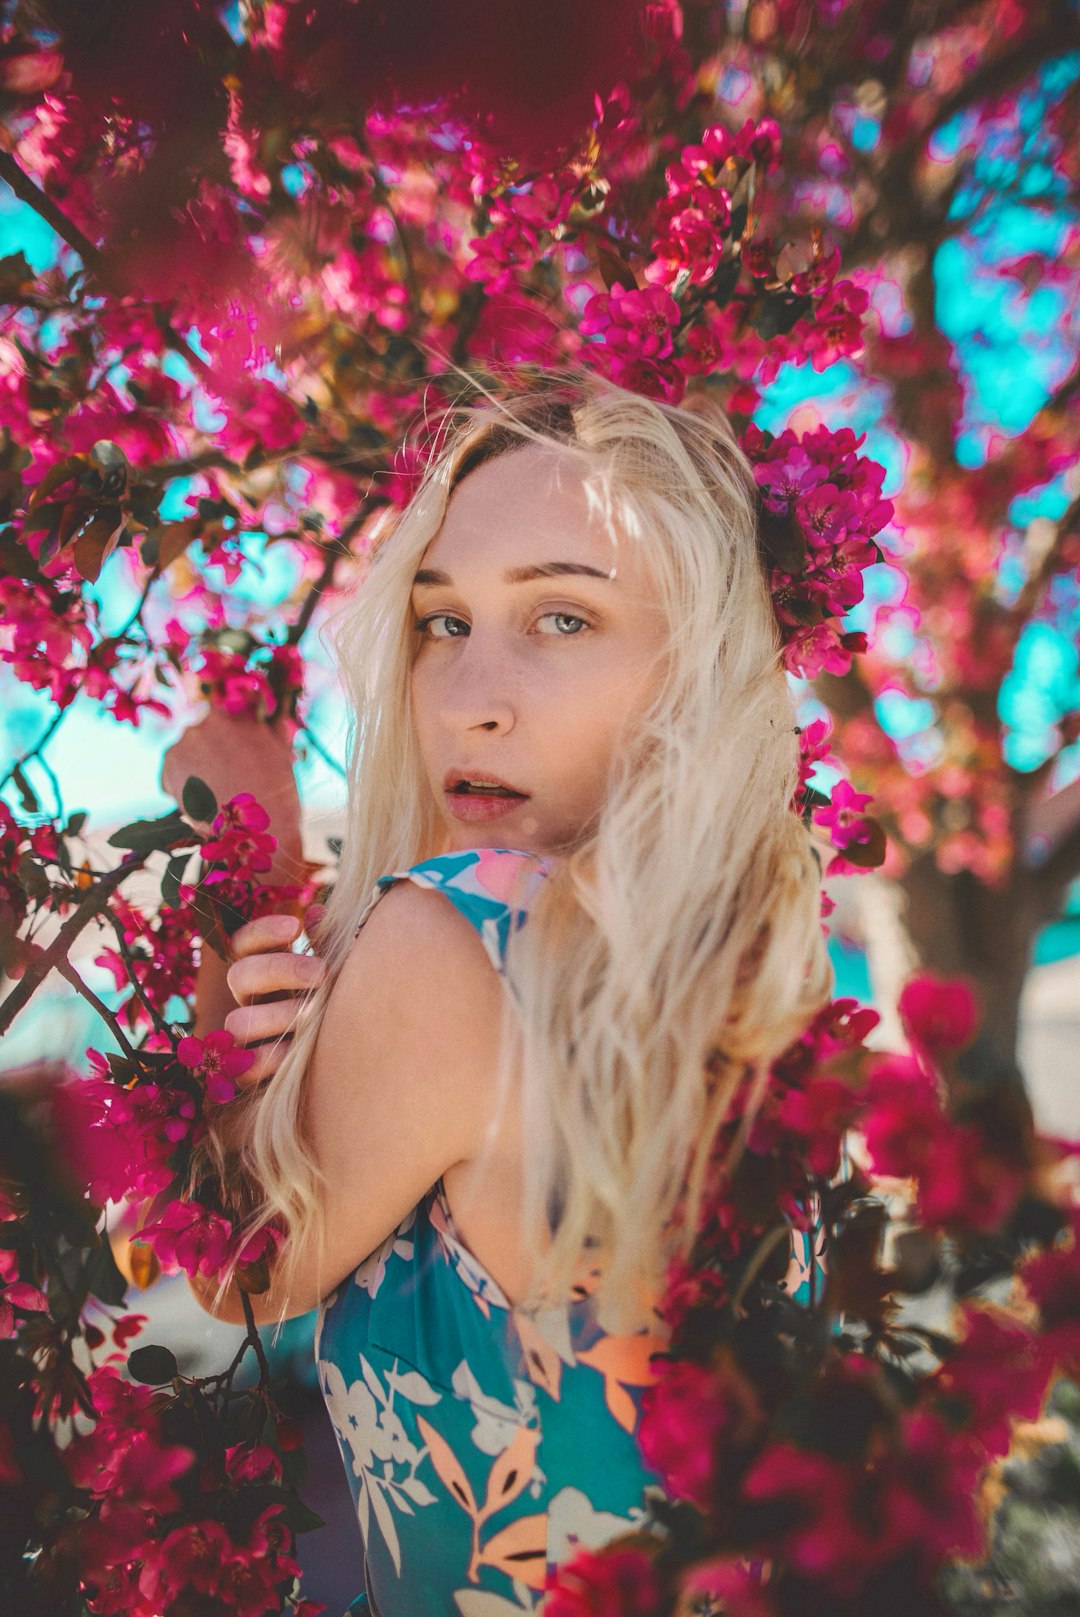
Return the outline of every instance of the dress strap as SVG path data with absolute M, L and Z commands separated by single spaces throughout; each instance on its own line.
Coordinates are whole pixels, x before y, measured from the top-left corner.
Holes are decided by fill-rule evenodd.
M 551 867 L 552 861 L 530 851 L 498 848 L 478 848 L 443 854 L 380 877 L 357 926 L 358 933 L 378 899 L 394 882 L 406 879 L 423 888 L 440 890 L 475 928 L 496 971 L 505 977 L 506 954 L 510 936 L 523 924 L 531 901 Z

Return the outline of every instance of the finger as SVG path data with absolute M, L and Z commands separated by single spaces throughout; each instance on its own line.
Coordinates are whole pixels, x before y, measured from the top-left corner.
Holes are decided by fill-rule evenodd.
M 243 1074 L 237 1075 L 235 1082 L 240 1090 L 253 1088 L 274 1075 L 292 1046 L 291 1038 L 283 1037 L 271 1043 L 254 1047 L 252 1052 L 255 1058 L 252 1064 Z
M 239 1005 L 248 1005 L 263 996 L 285 992 L 294 997 L 314 989 L 326 974 L 326 964 L 316 956 L 294 954 L 289 950 L 248 956 L 233 963 L 228 970 L 226 980 L 231 993 Z
M 224 1026 L 241 1045 L 250 1045 L 291 1032 L 295 1024 L 299 1002 L 293 999 L 261 1004 L 244 1006 L 230 1012 L 225 1019 Z
M 244 924 L 230 938 L 230 948 L 234 959 L 276 949 L 287 949 L 300 933 L 301 923 L 296 917 L 285 912 L 275 912 L 257 918 Z

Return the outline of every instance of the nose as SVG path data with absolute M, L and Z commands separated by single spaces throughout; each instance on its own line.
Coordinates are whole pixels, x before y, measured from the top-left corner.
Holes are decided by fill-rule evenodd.
M 463 733 L 476 729 L 508 731 L 515 723 L 515 708 L 507 659 L 494 642 L 485 642 L 474 631 L 453 661 L 452 669 L 447 670 L 440 684 L 440 704 L 442 720 L 448 730 Z

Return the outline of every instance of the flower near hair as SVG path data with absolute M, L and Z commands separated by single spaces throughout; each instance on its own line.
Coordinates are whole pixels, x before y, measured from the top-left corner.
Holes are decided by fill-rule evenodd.
M 892 518 L 893 503 L 881 495 L 884 468 L 856 452 L 865 439 L 846 428 L 834 433 L 823 425 L 798 437 L 790 427 L 777 437 L 750 424 L 740 442 L 752 465 L 760 493 L 759 529 L 761 550 L 783 643 L 785 668 L 808 679 L 824 671 L 842 675 L 850 669 L 852 656 L 867 649 L 866 633 L 843 630 L 841 619 L 864 598 L 863 571 L 884 557 L 874 538 Z

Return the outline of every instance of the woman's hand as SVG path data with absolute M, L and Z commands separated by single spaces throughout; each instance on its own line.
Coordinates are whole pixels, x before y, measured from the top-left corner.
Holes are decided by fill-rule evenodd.
M 300 1004 L 299 995 L 317 986 L 326 973 L 326 964 L 315 955 L 293 953 L 291 946 L 299 933 L 300 924 L 293 916 L 272 913 L 248 922 L 233 934 L 229 944 L 235 958 L 227 973 L 228 986 L 239 1007 L 226 1016 L 224 1026 L 241 1045 L 254 1048 L 256 1060 L 236 1081 L 241 1088 L 256 1085 L 275 1073 L 290 1048 L 291 1028 Z

